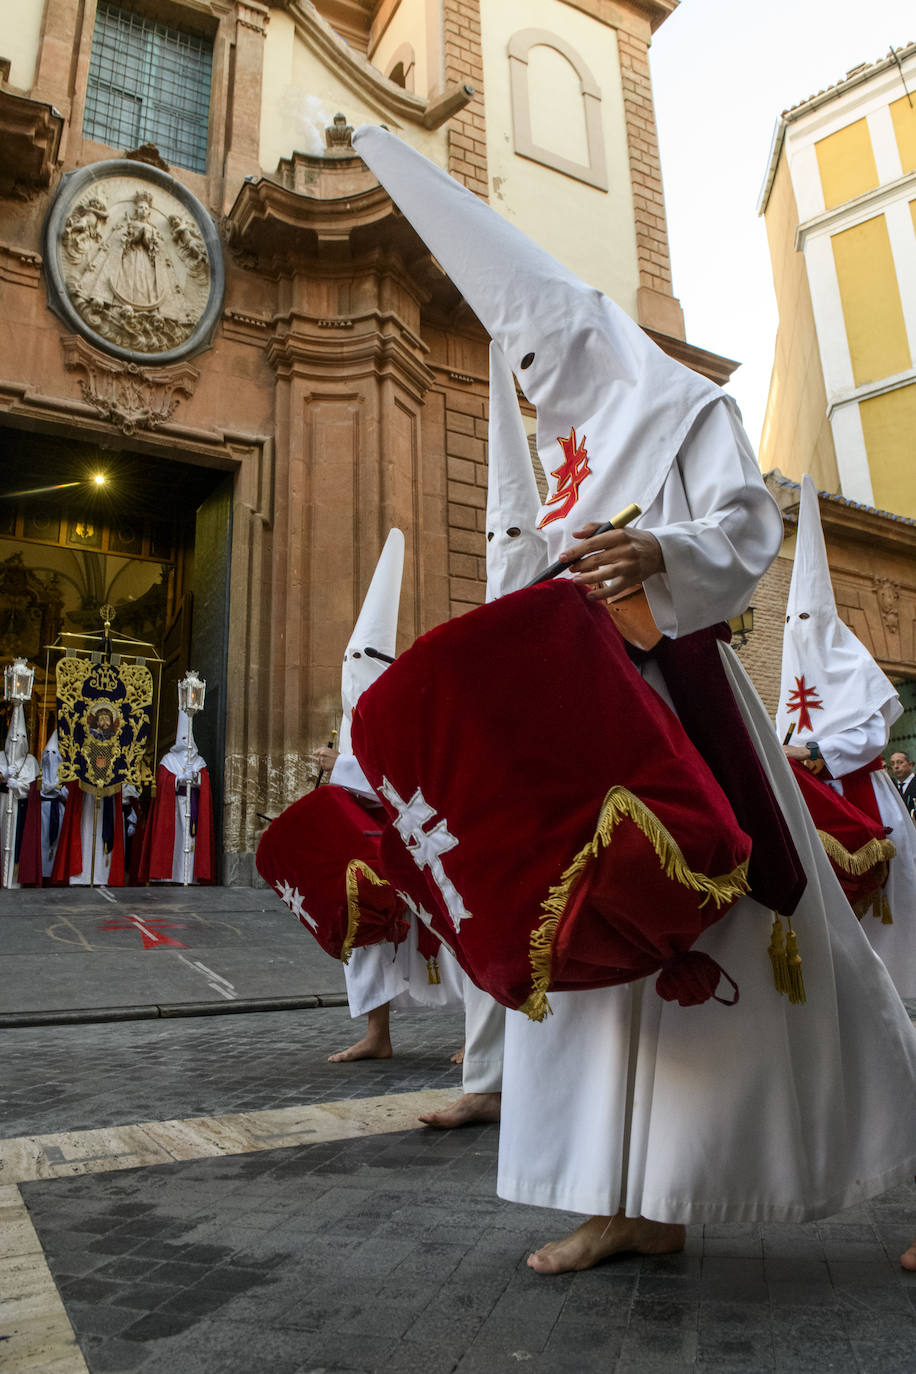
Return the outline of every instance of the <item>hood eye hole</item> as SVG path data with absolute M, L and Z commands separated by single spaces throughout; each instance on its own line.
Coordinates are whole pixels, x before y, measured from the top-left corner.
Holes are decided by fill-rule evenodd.
M 519 527 L 511 527 L 506 530 L 507 535 L 511 538 L 518 538 L 521 532 Z
M 803 613 L 799 613 L 799 620 L 806 620 L 810 618 L 809 613 L 805 612 L 801 612 Z
M 495 532 L 491 531 L 487 533 L 487 542 L 491 542 L 494 537 L 494 533 Z
M 362 656 L 361 655 L 359 651 L 354 651 L 351 658 L 358 659 Z
M 530 367 L 535 359 L 535 352 L 530 352 L 525 354 L 521 361 L 520 365 L 521 369 L 526 369 Z

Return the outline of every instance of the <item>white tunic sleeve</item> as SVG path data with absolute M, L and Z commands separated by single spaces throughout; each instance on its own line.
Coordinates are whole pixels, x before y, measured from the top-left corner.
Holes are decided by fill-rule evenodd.
M 782 516 L 765 486 L 748 439 L 730 403 L 710 405 L 688 436 L 659 499 L 639 525 L 655 534 L 663 551 L 666 572 L 647 579 L 645 589 L 656 624 L 669 637 L 679 637 L 733 616 L 746 609 L 756 585 L 782 545 Z
M 355 756 L 351 754 L 339 754 L 330 775 L 330 782 L 346 788 L 355 794 L 368 800 L 377 801 L 378 797 L 362 770 Z
M 889 724 L 880 708 L 864 721 L 823 739 L 818 735 L 814 736 L 827 767 L 834 778 L 840 778 L 873 761 L 885 749 L 889 734 Z

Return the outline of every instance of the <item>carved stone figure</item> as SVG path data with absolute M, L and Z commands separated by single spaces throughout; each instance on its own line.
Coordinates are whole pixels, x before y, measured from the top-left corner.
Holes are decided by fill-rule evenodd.
M 203 224 L 206 220 L 201 207 L 201 225 L 183 201 L 188 193 L 161 176 L 154 183 L 140 175 L 124 173 L 97 177 L 70 210 L 50 247 L 56 256 L 57 278 L 70 308 L 91 332 L 130 354 L 153 356 L 178 350 L 195 333 L 210 303 L 212 266 Z

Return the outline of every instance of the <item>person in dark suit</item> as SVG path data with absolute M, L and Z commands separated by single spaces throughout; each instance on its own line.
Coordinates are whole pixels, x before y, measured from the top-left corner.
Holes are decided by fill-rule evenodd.
M 890 768 L 897 786 L 903 797 L 910 815 L 916 820 L 916 776 L 911 759 L 905 752 L 897 751 L 890 756 Z

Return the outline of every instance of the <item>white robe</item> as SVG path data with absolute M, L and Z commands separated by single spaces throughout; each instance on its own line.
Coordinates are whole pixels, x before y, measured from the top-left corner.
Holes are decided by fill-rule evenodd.
M 862 918 L 862 926 L 872 946 L 884 962 L 901 997 L 916 998 L 916 829 L 901 793 L 882 768 L 869 775 L 882 823 L 890 829 L 889 839 L 895 845 L 896 855 L 891 861 L 885 892 L 894 923 L 887 926 L 870 915 Z M 843 776 L 872 762 L 887 747 L 890 725 L 887 717 L 897 699 L 856 726 L 817 741 L 826 765 L 832 775 L 834 789 L 843 794 Z
M 45 748 L 41 757 L 41 824 L 42 874 L 45 879 L 50 878 L 52 870 L 61 828 L 63 823 L 64 805 L 67 795 L 67 788 L 59 786 L 58 775 L 60 757 L 57 747 L 57 731 Z M 52 809 L 55 805 L 58 809 L 58 831 L 53 841 L 51 839 L 51 825 Z
M 20 887 L 15 867 L 15 845 L 19 808 L 26 805 L 30 785 L 39 775 L 39 764 L 32 754 L 28 754 L 20 763 L 10 766 L 5 751 L 0 751 L 0 777 L 8 789 L 0 795 L 0 884 L 14 888 Z M 10 873 L 10 882 L 6 883 L 7 867 Z
M 355 1018 L 388 1003 L 394 1010 L 455 1008 L 463 1005 L 463 974 L 453 955 L 444 945 L 440 947 L 437 958 L 440 983 L 430 983 L 427 963 L 418 950 L 417 917 L 411 913 L 409 935 L 396 949 L 389 942 L 354 948 L 344 969 L 351 1017 Z M 345 787 L 363 800 L 378 801 L 377 795 L 353 755 L 341 752 L 329 776 L 332 784 Z
M 549 995 L 554 1014 L 538 1025 L 517 1012 L 507 1012 L 498 1192 L 508 1200 L 590 1214 L 628 1213 L 666 1222 L 799 1221 L 832 1213 L 912 1178 L 916 1168 L 916 1033 L 881 961 L 874 954 L 833 875 L 771 723 L 735 655 L 723 646 L 722 659 L 754 744 L 773 783 L 809 878 L 794 920 L 803 961 L 808 1003 L 794 1006 L 774 988 L 768 952 L 772 913 L 745 897 L 697 941 L 740 985 L 740 1002 L 731 1008 L 712 1001 L 686 1009 L 658 998 L 651 978 L 615 988 Z M 722 427 L 730 412 L 719 406 L 689 438 L 659 495 L 639 523 L 659 536 L 668 570 L 647 580 L 646 588 L 656 621 L 667 634 L 685 634 L 742 610 L 779 545 L 782 522 L 767 496 L 745 436 Z M 650 661 L 645 677 L 665 696 L 661 675 Z

